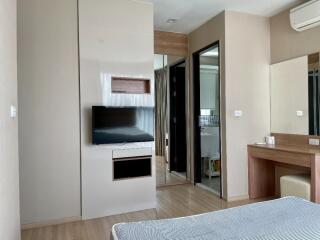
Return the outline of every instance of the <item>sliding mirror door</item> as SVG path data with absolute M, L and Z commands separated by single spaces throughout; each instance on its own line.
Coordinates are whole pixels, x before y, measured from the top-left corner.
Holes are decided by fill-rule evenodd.
M 186 183 L 187 162 L 186 135 L 186 116 L 185 105 L 186 95 L 185 87 L 186 71 L 186 63 L 184 59 L 180 57 L 156 54 L 154 67 L 155 71 L 155 122 L 156 162 L 157 186 L 182 184 Z
M 168 124 L 167 120 L 168 116 L 167 108 L 168 106 L 167 101 L 168 97 L 167 96 L 168 76 L 167 55 L 155 54 L 154 60 L 155 88 L 155 129 L 156 167 L 156 185 L 159 186 L 165 185 L 167 176 L 166 177 L 167 163 L 167 140 Z

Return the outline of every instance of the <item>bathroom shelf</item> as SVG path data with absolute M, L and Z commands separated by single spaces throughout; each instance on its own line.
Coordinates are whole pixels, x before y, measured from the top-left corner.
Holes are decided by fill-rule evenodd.
M 213 162 L 221 160 L 220 159 L 220 158 L 218 159 L 209 159 L 208 161 L 209 165 L 207 171 L 205 173 L 209 178 L 214 177 L 220 176 L 220 171 L 213 171 L 212 166 L 213 166 Z

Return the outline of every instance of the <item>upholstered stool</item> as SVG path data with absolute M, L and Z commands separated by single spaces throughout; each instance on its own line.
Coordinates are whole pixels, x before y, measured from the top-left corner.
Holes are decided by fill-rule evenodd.
M 282 176 L 280 179 L 280 183 L 281 197 L 292 196 L 294 196 L 302 198 L 309 201 L 311 200 L 311 191 L 310 176 L 308 175 L 291 175 L 289 176 Z

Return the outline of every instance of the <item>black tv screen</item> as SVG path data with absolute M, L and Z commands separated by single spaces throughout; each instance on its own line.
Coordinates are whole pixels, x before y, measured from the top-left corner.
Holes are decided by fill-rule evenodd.
M 154 108 L 148 107 L 126 107 L 120 108 L 112 107 L 96 106 L 92 106 L 92 136 L 93 144 L 99 145 L 100 144 L 122 143 L 137 142 L 143 142 L 154 141 Z

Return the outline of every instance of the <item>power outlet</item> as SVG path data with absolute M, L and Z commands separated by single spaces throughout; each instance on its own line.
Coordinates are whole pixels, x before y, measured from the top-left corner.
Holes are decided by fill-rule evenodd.
M 234 117 L 240 118 L 240 116 L 241 118 L 243 114 L 242 110 L 235 110 L 234 113 Z
M 309 140 L 309 144 L 312 145 L 320 145 L 320 140 L 318 139 L 314 139 L 310 138 Z
M 11 105 L 10 108 L 10 117 L 12 118 L 16 118 L 17 114 L 17 110 L 15 106 L 13 105 Z

